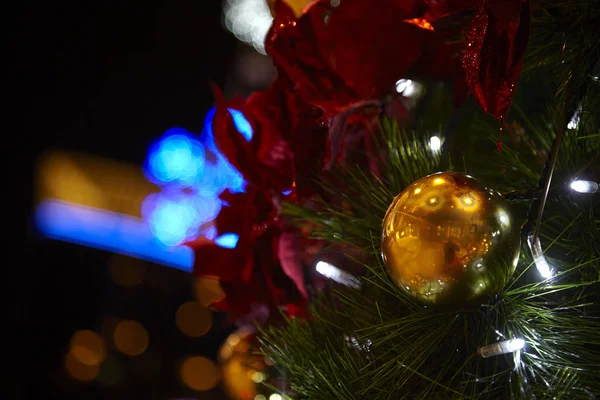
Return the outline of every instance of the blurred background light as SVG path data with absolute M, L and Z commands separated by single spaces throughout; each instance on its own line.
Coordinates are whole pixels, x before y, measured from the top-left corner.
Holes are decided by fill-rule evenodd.
M 182 247 L 167 249 L 150 230 L 148 224 L 142 219 L 119 213 L 64 202 L 57 200 L 46 200 L 39 205 L 36 211 L 36 222 L 39 230 L 47 237 L 123 254 L 139 258 L 184 270 L 191 271 L 193 263 L 193 252 L 190 248 Z
M 215 387 L 219 380 L 219 373 L 214 363 L 210 360 L 204 357 L 196 356 L 189 356 L 181 363 L 180 370 L 180 378 L 185 385 L 190 388 L 197 391 L 206 391 Z
M 79 362 L 88 366 L 96 366 L 102 363 L 106 356 L 106 348 L 103 340 L 99 335 L 92 331 L 88 330 L 79 330 L 73 334 L 70 344 L 70 354 Z
M 181 128 L 168 129 L 150 148 L 143 167 L 143 174 L 154 186 L 155 190 L 129 171 L 129 167 L 107 160 L 101 160 L 86 164 L 86 156 L 70 159 L 68 155 L 49 157 L 50 161 L 40 166 L 40 173 L 45 183 L 45 192 L 36 210 L 36 223 L 40 232 L 47 237 L 123 254 L 189 271 L 193 264 L 193 251 L 181 245 L 202 235 L 223 247 L 234 248 L 238 239 L 236 235 L 228 234 L 218 237 L 212 222 L 220 212 L 222 205 L 219 195 L 225 190 L 235 193 L 243 192 L 245 183 L 242 176 L 219 151 L 215 143 L 211 126 L 215 111 L 213 107 L 207 114 L 202 134 L 195 136 Z M 248 141 L 252 140 L 253 132 L 251 125 L 239 110 L 229 109 L 235 125 L 242 136 Z M 113 280 L 123 286 L 133 286 L 142 277 L 134 277 L 134 270 L 130 275 L 112 270 Z M 121 192 L 126 193 L 128 201 L 124 207 Z M 132 209 L 137 201 L 139 211 Z M 120 185 L 113 188 L 113 180 Z M 137 217 L 141 210 L 141 218 Z
M 185 335 L 189 337 L 201 337 L 209 331 L 212 325 L 212 314 L 200 301 L 189 301 L 180 306 L 176 313 L 176 324 L 179 330 Z
M 236 247 L 239 237 L 237 234 L 231 233 L 227 233 L 218 237 L 214 240 L 217 245 L 222 247 L 231 249 Z
M 149 339 L 147 331 L 139 322 L 131 320 L 125 320 L 118 323 L 115 328 L 113 338 L 115 347 L 124 354 L 131 356 L 138 356 L 146 351 L 149 343 Z
M 266 54 L 264 44 L 266 36 L 272 24 L 273 18 L 270 12 L 269 6 L 265 0 L 225 0 L 223 8 L 224 24 L 239 40 L 253 46 L 260 54 Z
M 197 276 L 194 281 L 194 296 L 202 305 L 206 307 L 211 304 L 217 302 L 221 300 L 225 297 L 225 293 L 221 287 L 217 278 L 205 277 Z
M 100 365 L 87 365 L 82 363 L 74 357 L 72 353 L 69 352 L 65 359 L 65 368 L 68 374 L 74 379 L 83 382 L 89 382 L 94 380 L 98 376 L 100 369 Z

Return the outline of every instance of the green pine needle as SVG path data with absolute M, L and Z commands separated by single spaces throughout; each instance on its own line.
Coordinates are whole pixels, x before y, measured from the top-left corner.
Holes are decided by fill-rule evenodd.
M 503 151 L 494 150 L 499 136 L 499 123 L 468 103 L 462 118 L 450 132 L 441 154 L 427 148 L 428 137 L 440 133 L 438 121 L 422 120 L 409 129 L 387 120 L 381 121 L 377 138 L 383 166 L 379 177 L 353 166 L 332 172 L 321 180 L 322 197 L 309 207 L 285 204 L 284 213 L 299 224 L 310 224 L 314 238 L 363 250 L 367 258 L 360 288 L 332 286 L 312 303 L 310 320 L 292 319 L 281 326 L 270 326 L 259 335 L 262 351 L 288 377 L 293 397 L 315 400 L 346 399 L 591 399 L 600 396 L 600 304 L 600 196 L 569 192 L 549 198 L 539 236 L 546 259 L 554 270 L 554 277 L 541 279 L 526 243 L 522 244 L 520 262 L 511 281 L 501 293 L 460 309 L 425 308 L 394 285 L 386 272 L 380 254 L 381 223 L 390 203 L 407 185 L 427 175 L 459 165 L 486 184 L 502 192 L 536 189 L 555 136 L 557 110 L 564 109 L 564 89 L 576 62 L 579 68 L 571 108 L 578 112 L 577 123 L 567 129 L 558 156 L 552 189 L 562 189 L 576 178 L 600 181 L 600 85 L 589 71 L 600 57 L 600 29 L 590 27 L 588 22 L 599 20 L 598 7 L 589 9 L 590 0 L 560 1 L 540 0 L 533 14 L 533 34 L 525 70 L 557 78 L 540 86 L 523 81 L 502 135 Z M 476 352 L 482 346 L 521 337 L 526 346 L 519 351 L 486 359 Z M 427 88 L 435 94 L 423 113 L 431 118 L 449 113 L 436 88 Z M 526 217 L 529 201 L 514 204 L 518 219 Z M 551 90 L 549 103 L 538 100 L 545 90 Z M 566 55 L 556 48 L 566 41 Z

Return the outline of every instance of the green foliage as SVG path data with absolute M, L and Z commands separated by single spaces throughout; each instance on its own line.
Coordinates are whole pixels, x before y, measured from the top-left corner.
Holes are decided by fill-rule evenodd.
M 354 166 L 324 177 L 320 184 L 325 196 L 317 200 L 315 207 L 307 208 L 291 204 L 284 205 L 284 212 L 297 222 L 310 222 L 313 228 L 312 237 L 332 242 L 342 242 L 368 251 L 372 246 L 372 234 L 380 231 L 381 221 L 393 199 L 402 189 L 412 182 L 422 177 L 440 170 L 440 153 L 430 151 L 414 132 L 400 127 L 395 121 L 383 120 L 381 127 L 381 134 L 378 138 L 378 148 L 382 155 L 383 175 L 380 179 Z
M 572 179 L 600 180 L 600 83 L 597 79 L 600 55 L 600 8 L 588 0 L 554 1 L 535 1 L 529 50 L 515 103 L 502 130 L 503 151 L 496 151 L 496 142 L 500 136 L 499 123 L 470 103 L 452 115 L 443 86 L 428 85 L 425 104 L 420 104 L 411 129 L 382 120 L 378 140 L 383 160 L 379 178 L 354 166 L 335 171 L 320 181 L 324 195 L 309 208 L 286 204 L 285 212 L 298 223 L 310 223 L 315 238 L 359 248 L 368 256 L 360 288 L 334 286 L 312 303 L 310 320 L 292 319 L 282 326 L 270 327 L 260 335 L 262 351 L 284 370 L 296 397 L 311 399 L 586 399 L 600 397 L 600 380 L 595 376 L 600 369 L 600 194 L 578 194 L 567 189 Z M 537 188 L 557 131 L 571 119 L 560 146 L 552 189 L 541 226 L 540 241 L 555 276 L 544 280 L 539 275 L 526 242 L 522 246 L 520 261 L 513 279 L 501 293 L 460 309 L 425 308 L 394 285 L 383 268 L 380 252 L 381 221 L 393 198 L 411 182 L 437 171 L 454 169 L 468 173 L 501 192 L 526 191 Z M 477 352 L 479 347 L 512 338 L 523 338 L 527 345 L 520 351 L 483 359 Z M 430 136 L 444 132 L 446 142 L 442 154 L 433 153 L 426 144 Z M 526 219 L 532 199 L 513 202 L 519 216 Z M 452 126 L 442 126 L 451 114 Z
M 554 278 L 540 281 L 527 245 L 523 243 L 521 260 L 514 278 L 503 292 L 477 306 L 466 306 L 462 309 L 427 309 L 408 297 L 392 283 L 383 267 L 379 252 L 381 221 L 394 196 L 410 183 L 440 169 L 441 156 L 431 152 L 418 134 L 388 121 L 382 121 L 380 143 L 386 172 L 380 179 L 357 168 L 334 172 L 322 184 L 326 196 L 314 207 L 287 206 L 286 210 L 296 221 L 311 222 L 316 237 L 361 248 L 371 256 L 365 266 L 368 271 L 359 289 L 339 287 L 315 301 L 310 321 L 294 319 L 283 327 L 272 327 L 260 336 L 264 353 L 285 370 L 296 396 L 310 399 L 444 399 L 555 398 L 588 399 L 600 394 L 600 383 L 595 376 L 600 367 L 600 326 L 597 299 L 600 265 L 600 226 L 597 196 L 566 194 L 549 202 L 541 232 L 541 240 L 549 262 L 556 269 Z M 546 154 L 552 142 L 553 132 L 543 114 L 535 122 L 518 113 L 516 118 L 531 132 L 526 142 L 506 143 L 503 151 L 468 159 L 486 163 L 468 170 L 475 176 L 504 190 L 523 190 L 537 185 L 541 168 L 539 153 Z M 556 175 L 557 185 L 563 185 L 576 175 L 594 172 L 599 139 L 586 131 L 584 117 L 576 129 L 570 129 L 561 149 Z M 485 359 L 477 354 L 478 347 L 511 338 L 523 338 L 527 345 L 522 351 Z M 478 132 L 494 139 L 497 131 L 482 118 Z
M 523 70 L 526 77 L 534 76 L 539 79 L 540 71 L 544 76 L 543 83 L 553 89 L 561 100 L 571 78 L 575 79 L 573 96 L 577 102 L 585 95 L 590 79 L 598 75 L 600 52 L 600 9 L 595 1 L 585 0 L 571 0 L 567 1 L 545 0 L 539 0 L 534 2 L 529 48 Z

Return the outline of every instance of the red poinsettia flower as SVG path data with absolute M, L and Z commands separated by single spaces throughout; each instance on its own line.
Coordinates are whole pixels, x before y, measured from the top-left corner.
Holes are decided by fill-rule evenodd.
M 293 80 L 296 88 L 309 103 L 320 106 L 330 118 L 365 101 L 382 98 L 384 94 L 391 91 L 399 78 L 418 77 L 455 81 L 457 98 L 471 92 L 485 110 L 500 118 L 504 116 L 512 98 L 512 90 L 519 74 L 529 31 L 530 0 L 381 0 L 375 3 L 359 0 L 345 0 L 334 2 L 323 0 L 309 2 L 298 17 L 284 1 L 280 0 L 275 5 L 275 19 L 266 41 L 267 53 L 272 56 L 277 67 Z
M 243 176 L 245 180 L 264 189 L 273 190 L 278 193 L 291 189 L 295 196 L 304 197 L 310 195 L 310 186 L 315 173 L 321 170 L 326 153 L 327 128 L 319 120 L 322 113 L 317 107 L 311 106 L 295 93 L 293 83 L 284 75 L 280 75 L 270 87 L 263 91 L 254 93 L 247 99 L 224 100 L 216 89 L 216 110 L 213 122 L 213 130 L 216 143 L 220 150 L 228 160 Z M 253 134 L 250 141 L 241 134 L 235 124 L 231 114 L 232 109 L 242 112 L 252 129 Z
M 298 235 L 292 231 L 287 231 L 278 216 L 278 211 L 268 192 L 255 185 L 250 185 L 244 193 L 233 194 L 227 191 L 222 196 L 224 207 L 215 221 L 215 225 L 219 236 L 227 235 L 235 239 L 229 246 L 222 247 L 211 241 L 201 239 L 189 245 L 195 249 L 195 258 L 194 272 L 201 276 L 217 278 L 225 294 L 224 298 L 213 305 L 217 308 L 228 313 L 232 319 L 260 319 L 268 316 L 269 312 L 290 304 L 302 307 L 308 295 L 304 282 L 303 267 L 301 260 L 302 248 L 298 248 Z

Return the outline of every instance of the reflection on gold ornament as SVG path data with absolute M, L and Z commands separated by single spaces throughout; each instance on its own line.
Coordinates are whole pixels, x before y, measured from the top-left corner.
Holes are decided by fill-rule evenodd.
M 437 173 L 418 180 L 410 185 L 394 199 L 384 218 L 382 237 L 382 255 L 387 270 L 395 284 L 424 303 L 446 305 L 463 303 L 481 296 L 495 294 L 504 287 L 514 272 L 518 259 L 520 247 L 520 226 L 511 214 L 508 203 L 499 193 L 487 188 L 470 176 L 459 173 Z
M 309 6 L 315 1 L 311 0 L 283 0 L 283 2 L 287 4 L 292 10 L 297 19 L 298 18 L 303 15 L 305 9 Z M 275 16 L 274 9 L 275 4 L 277 0 L 268 0 L 269 7 L 273 16 Z
M 265 372 L 267 365 L 263 357 L 257 354 L 253 354 L 254 349 L 252 340 L 254 336 L 253 331 L 242 329 L 232 334 L 226 339 L 219 352 L 219 356 L 221 363 L 221 367 L 222 383 L 225 391 L 230 398 L 234 400 L 254 400 L 259 394 L 258 386 L 267 378 Z

